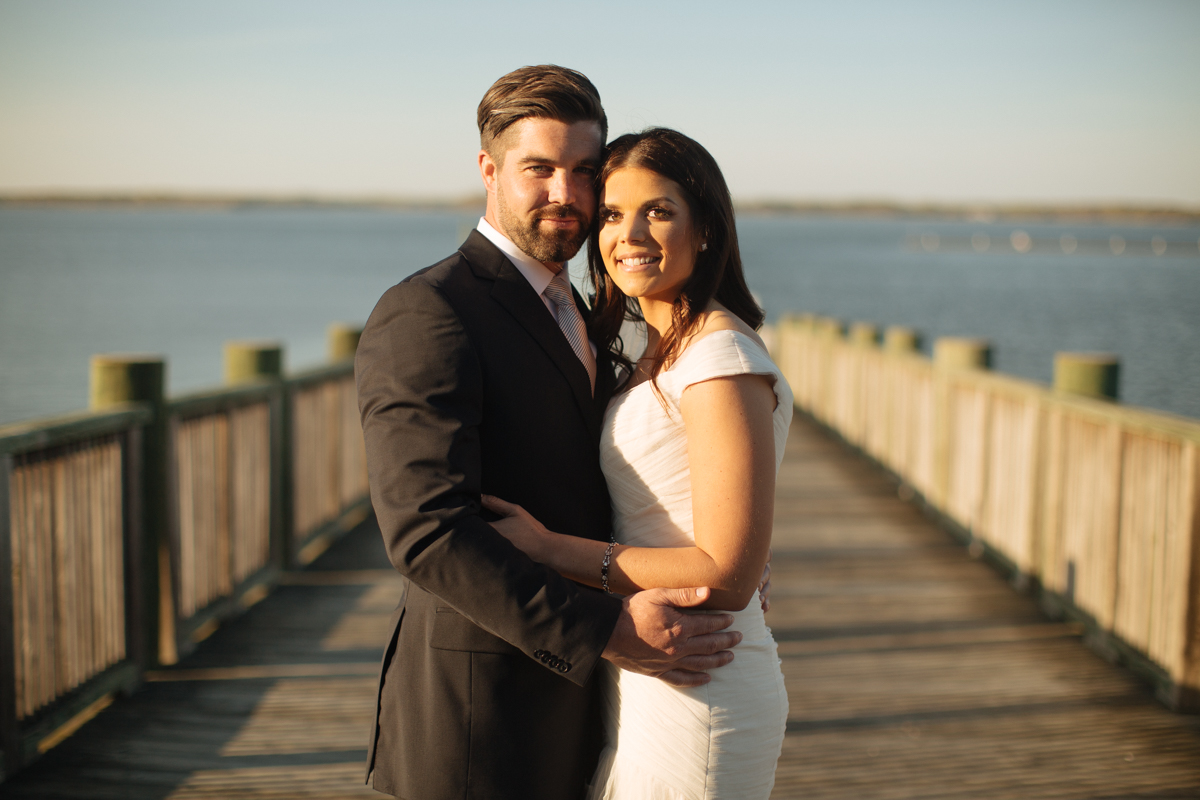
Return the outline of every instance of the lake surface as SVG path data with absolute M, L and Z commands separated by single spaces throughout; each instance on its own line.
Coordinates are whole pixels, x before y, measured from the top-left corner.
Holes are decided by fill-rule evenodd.
M 283 342 L 289 370 L 317 364 L 325 357 L 325 329 L 331 322 L 363 322 L 381 293 L 407 275 L 452 253 L 477 214 L 348 209 L 28 208 L 0 207 L 0 424 L 81 409 L 86 405 L 89 356 L 103 352 L 152 352 L 167 357 L 170 393 L 213 387 L 221 380 L 221 344 L 230 339 L 269 339 Z M 748 281 L 772 318 L 791 310 L 918 328 L 928 343 L 940 335 L 982 336 L 993 341 L 995 369 L 1049 383 L 1054 351 L 1114 351 L 1122 358 L 1121 400 L 1200 419 L 1200 227 L 1039 224 L 746 214 L 738 222 Z

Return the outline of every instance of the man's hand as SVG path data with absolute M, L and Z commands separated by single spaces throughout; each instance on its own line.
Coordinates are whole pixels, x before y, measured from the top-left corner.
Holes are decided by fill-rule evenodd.
M 621 669 L 657 677 L 674 686 L 689 687 L 702 685 L 712 680 L 705 670 L 721 667 L 733 660 L 734 656 L 729 650 L 742 640 L 741 632 L 723 630 L 734 622 L 731 614 L 694 614 L 680 610 L 702 604 L 709 596 L 708 588 L 660 589 L 645 590 L 626 597 L 615 629 L 602 656 Z

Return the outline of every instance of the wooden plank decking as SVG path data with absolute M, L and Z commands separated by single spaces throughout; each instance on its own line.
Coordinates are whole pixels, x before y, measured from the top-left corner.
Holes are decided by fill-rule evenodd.
M 884 474 L 805 421 L 795 424 L 781 476 L 776 511 L 773 607 L 769 619 L 780 645 L 792 708 L 775 798 L 1200 798 L 1200 718 L 1172 714 L 1153 701 L 1144 686 L 1084 648 L 1077 628 L 1043 618 L 1034 604 L 896 496 L 896 487 Z M 362 765 L 379 652 L 398 589 L 372 525 L 362 526 L 236 621 L 219 630 L 179 666 L 155 675 L 133 698 L 120 698 L 28 770 L 0 787 L 3 798 L 209 798 L 270 800 L 381 797 L 362 785 Z

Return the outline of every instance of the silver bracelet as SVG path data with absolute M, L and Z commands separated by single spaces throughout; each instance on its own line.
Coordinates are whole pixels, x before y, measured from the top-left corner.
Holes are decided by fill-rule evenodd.
M 606 549 L 601 566 L 601 588 L 606 593 L 610 593 L 609 584 L 609 571 L 612 555 L 616 545 L 616 541 L 610 541 Z

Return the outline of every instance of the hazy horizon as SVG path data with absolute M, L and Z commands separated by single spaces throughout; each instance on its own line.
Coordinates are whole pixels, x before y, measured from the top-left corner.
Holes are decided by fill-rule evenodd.
M 254 206 L 404 209 L 483 210 L 486 203 L 485 192 L 455 196 L 427 196 L 392 194 L 357 195 L 328 193 L 227 193 L 216 191 L 183 191 L 102 189 L 77 191 L 66 190 L 30 192 L 0 190 L 0 206 L 158 206 L 205 207 Z M 892 214 L 974 216 L 982 218 L 1022 216 L 1147 217 L 1167 221 L 1174 219 L 1187 224 L 1200 223 L 1200 205 L 1095 201 L 1086 203 L 949 201 L 915 202 L 882 198 L 748 197 L 733 196 L 734 208 L 750 212 L 879 213 Z

